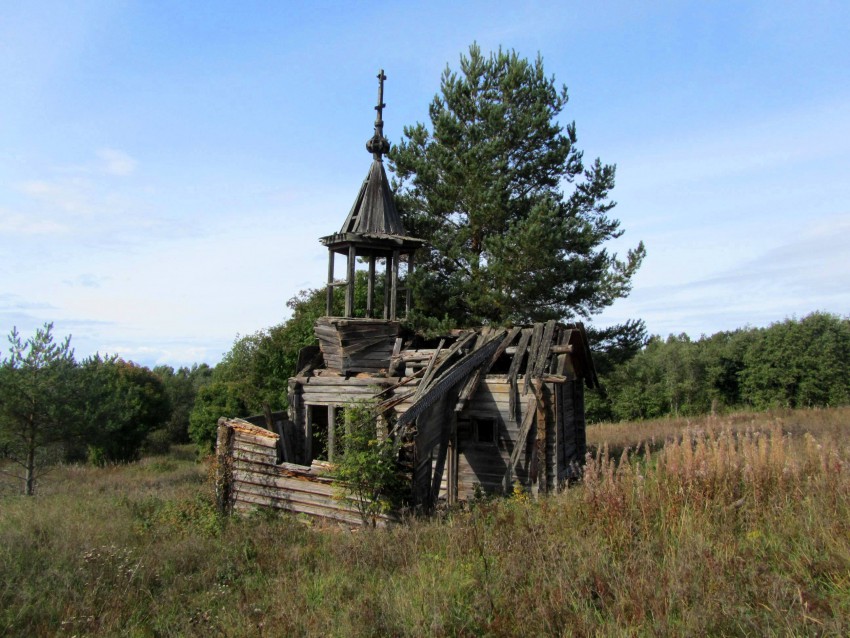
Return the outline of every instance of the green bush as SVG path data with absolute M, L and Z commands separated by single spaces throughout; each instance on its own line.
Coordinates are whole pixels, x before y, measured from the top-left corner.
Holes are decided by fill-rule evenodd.
M 365 524 L 374 526 L 378 515 L 390 511 L 401 504 L 404 494 L 405 482 L 399 472 L 397 451 L 391 439 L 379 436 L 379 426 L 371 402 L 361 402 L 348 405 L 343 412 L 342 443 L 342 454 L 336 464 L 335 475 L 345 485 L 340 488 L 340 497 L 350 501 L 358 510 Z

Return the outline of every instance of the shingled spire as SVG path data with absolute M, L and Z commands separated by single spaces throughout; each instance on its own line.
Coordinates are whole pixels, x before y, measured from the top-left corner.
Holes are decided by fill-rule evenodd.
M 386 105 L 383 102 L 383 91 L 385 76 L 382 69 L 378 75 L 379 83 L 378 105 L 374 108 L 377 112 L 373 136 L 366 142 L 366 148 L 374 157 L 369 173 L 363 183 L 352 208 L 340 231 L 342 233 L 355 233 L 404 236 L 405 232 L 401 219 L 394 204 L 393 196 L 382 162 L 382 156 L 388 152 L 390 147 L 388 140 L 384 137 L 382 113 Z
M 385 76 L 382 69 L 377 77 L 379 81 L 378 104 L 373 136 L 366 142 L 366 149 L 373 155 L 373 161 L 352 208 L 339 232 L 319 239 L 329 250 L 329 258 L 327 304 L 327 316 L 332 315 L 334 287 L 344 285 L 346 289 L 345 317 L 354 317 L 354 286 L 356 257 L 369 257 L 369 266 L 366 317 L 370 319 L 373 315 L 373 299 L 376 259 L 385 259 L 386 267 L 385 297 L 383 319 L 392 321 L 396 319 L 398 284 L 398 266 L 401 257 L 406 257 L 408 275 L 413 270 L 413 252 L 426 242 L 422 240 L 406 236 L 403 224 L 396 208 L 382 160 L 391 147 L 383 132 L 383 96 Z M 334 253 L 345 254 L 348 258 L 347 279 L 343 282 L 334 282 Z M 410 305 L 409 290 L 406 295 L 408 309 Z

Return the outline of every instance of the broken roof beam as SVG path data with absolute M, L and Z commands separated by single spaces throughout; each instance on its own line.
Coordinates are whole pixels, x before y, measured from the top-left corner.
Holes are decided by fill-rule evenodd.
M 425 384 L 420 384 L 415 402 L 399 418 L 396 424 L 395 430 L 401 432 L 406 425 L 410 423 L 478 366 L 484 363 L 495 351 L 499 345 L 498 340 L 493 340 L 488 342 L 481 347 L 467 354 L 455 363 L 446 369 L 425 389 L 420 394 L 419 392 Z
M 521 328 L 514 327 L 501 339 L 500 344 L 488 362 L 478 368 L 468 380 L 459 394 L 458 401 L 455 407 L 456 412 L 462 411 L 468 404 L 471 399 L 475 394 L 482 378 L 487 375 L 490 369 L 500 357 L 504 354 L 508 347 L 515 339 L 520 332 Z M 500 329 L 489 340 L 494 340 L 498 339 L 505 334 L 505 329 Z

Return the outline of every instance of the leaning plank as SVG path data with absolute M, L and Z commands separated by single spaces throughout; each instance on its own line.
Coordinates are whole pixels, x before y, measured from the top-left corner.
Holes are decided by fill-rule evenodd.
M 536 323 L 533 327 L 532 340 L 532 344 L 529 353 L 525 376 L 524 377 L 523 394 L 527 394 L 530 387 L 530 382 L 533 375 L 533 370 L 536 363 L 543 335 L 544 325 L 540 323 Z
M 510 487 L 513 473 L 519 460 L 520 456 L 526 445 L 526 441 L 532 425 L 535 421 L 537 406 L 537 398 L 533 393 L 528 399 L 525 412 L 515 444 L 504 478 L 504 485 L 506 492 Z
M 426 409 L 440 398 L 467 374 L 490 357 L 499 345 L 498 341 L 491 341 L 477 350 L 467 354 L 441 374 L 427 390 L 416 398 L 413 404 L 397 421 L 395 430 L 399 430 L 416 418 Z
M 515 421 L 517 409 L 517 376 L 519 372 L 522 361 L 526 353 L 527 348 L 532 335 L 532 329 L 522 329 L 522 333 L 511 363 L 507 376 L 510 387 L 510 413 Z
M 434 355 L 429 362 L 425 370 L 422 382 L 419 384 L 415 393 L 415 398 L 418 398 L 427 387 L 431 380 L 435 365 L 444 346 L 445 340 L 441 339 Z
M 509 341 L 512 340 L 519 328 L 514 328 L 508 336 L 499 341 L 499 345 L 489 360 L 475 370 L 467 380 L 459 395 L 457 403 L 455 407 L 456 412 L 462 411 L 468 404 L 470 399 L 474 395 L 478 388 L 480 381 L 507 347 Z M 504 329 L 500 329 L 492 334 L 486 341 L 493 341 L 497 340 L 506 333 Z M 477 343 L 476 348 L 481 347 Z

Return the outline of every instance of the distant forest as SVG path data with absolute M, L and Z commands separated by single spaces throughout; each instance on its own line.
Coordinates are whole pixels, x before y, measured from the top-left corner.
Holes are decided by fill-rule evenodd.
M 788 319 L 765 328 L 749 328 L 720 332 L 694 340 L 685 334 L 671 335 L 666 339 L 652 335 L 633 356 L 612 363 L 610 352 L 595 352 L 603 383 L 602 392 L 589 394 L 588 417 L 594 421 L 611 421 L 649 419 L 668 416 L 686 416 L 733 409 L 751 409 L 820 407 L 850 404 L 850 320 L 824 312 L 815 312 L 801 319 Z

